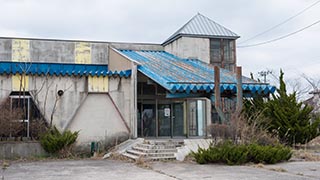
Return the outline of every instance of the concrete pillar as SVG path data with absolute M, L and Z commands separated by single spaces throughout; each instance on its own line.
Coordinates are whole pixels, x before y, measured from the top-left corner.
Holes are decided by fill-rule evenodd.
M 216 108 L 220 108 L 221 97 L 220 94 L 220 68 L 218 66 L 214 66 L 214 82 L 215 86 L 214 90 L 215 102 L 215 106 Z
M 131 83 L 131 89 L 132 87 L 131 95 L 130 100 L 131 98 L 131 108 L 130 106 L 131 112 L 131 121 L 130 125 L 131 131 L 131 135 L 133 138 L 137 138 L 138 134 L 137 133 L 137 64 L 133 62 L 132 63 Z
M 242 83 L 242 67 L 238 66 L 239 67 L 236 67 L 237 84 L 237 103 L 236 110 L 237 112 L 241 112 L 243 103 L 243 98 Z

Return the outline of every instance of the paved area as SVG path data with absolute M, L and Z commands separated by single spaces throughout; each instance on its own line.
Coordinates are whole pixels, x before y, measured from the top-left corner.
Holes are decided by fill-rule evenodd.
M 111 179 L 150 180 L 170 180 L 177 179 L 182 180 L 205 179 L 253 179 L 276 179 L 283 180 L 306 179 L 320 179 L 320 162 L 297 162 L 283 163 L 275 165 L 261 166 L 257 167 L 251 166 L 235 166 L 215 165 L 211 164 L 207 165 L 200 165 L 193 163 L 169 162 L 156 162 L 150 163 L 152 169 L 147 169 L 141 168 L 132 163 L 128 163 L 120 161 L 106 160 L 70 160 L 66 161 L 32 162 L 23 162 L 11 164 L 4 174 L 5 180 L 13 180 L 20 179 L 31 180 L 41 179 L 45 180 L 58 179 L 76 179 L 74 180 L 89 179 L 106 180 Z

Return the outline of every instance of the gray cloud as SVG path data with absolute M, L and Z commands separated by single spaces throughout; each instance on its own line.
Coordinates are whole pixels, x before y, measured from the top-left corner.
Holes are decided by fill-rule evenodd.
M 78 39 L 129 42 L 144 42 L 161 43 L 198 12 L 205 15 L 235 32 L 241 36 L 239 42 L 267 29 L 300 11 L 304 8 L 315 2 L 315 0 L 272 0 L 264 1 L 242 0 L 237 1 L 231 0 L 220 1 L 216 0 L 163 0 L 159 1 L 141 0 L 93 0 L 89 1 L 81 0 L 71 0 L 67 1 L 59 0 L 44 0 L 40 1 L 32 0 L 0 0 L 1 7 L 0 16 L 0 36 L 9 36 L 47 38 Z M 303 73 L 312 76 L 319 76 L 320 54 L 317 45 L 320 38 L 320 24 L 319 24 L 296 35 L 271 44 L 249 48 L 237 48 L 238 63 L 243 66 L 244 72 L 247 76 L 251 72 L 256 73 L 260 70 L 269 69 L 277 71 L 281 68 L 287 71 L 286 76 L 291 77 L 297 77 Z M 320 4 L 314 7 L 300 16 L 278 29 L 247 43 L 255 43 L 275 38 L 294 31 L 320 19 Z

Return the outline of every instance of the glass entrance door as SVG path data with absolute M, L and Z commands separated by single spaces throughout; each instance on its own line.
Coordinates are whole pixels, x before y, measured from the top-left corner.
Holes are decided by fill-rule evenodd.
M 158 135 L 161 136 L 171 136 L 171 104 L 159 104 L 158 107 Z
M 184 107 L 182 102 L 179 103 L 173 103 L 172 123 L 172 127 L 173 133 L 172 131 L 173 136 L 185 136 L 184 129 L 185 125 L 184 120 Z
M 156 125 L 155 108 L 155 104 L 143 104 L 139 103 L 138 106 L 139 107 L 138 110 L 139 114 L 138 115 L 138 135 L 141 137 L 154 137 L 156 134 Z
M 178 103 L 174 103 L 160 104 L 158 106 L 158 136 L 170 136 L 168 137 L 177 136 L 184 136 L 185 134 L 184 130 L 185 126 L 184 115 L 184 107 L 183 102 L 176 102 Z
M 205 118 L 205 104 L 203 100 L 192 100 L 188 102 L 188 112 L 189 122 L 188 120 L 189 128 L 188 126 L 189 132 L 189 136 L 204 136 L 205 134 L 205 125 L 206 127 Z

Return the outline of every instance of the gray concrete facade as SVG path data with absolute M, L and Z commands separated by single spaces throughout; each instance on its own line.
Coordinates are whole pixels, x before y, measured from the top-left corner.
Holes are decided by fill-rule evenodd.
M 76 63 L 76 43 L 87 43 L 89 47 L 89 51 L 90 59 L 92 64 L 108 64 L 109 56 L 109 47 L 114 47 L 120 49 L 145 50 L 164 50 L 164 48 L 159 44 L 128 43 L 106 42 L 93 41 L 71 40 L 38 39 L 17 38 L 12 38 L 0 37 L 0 61 L 10 61 L 14 60 L 13 57 L 13 41 L 18 40 L 27 41 L 27 44 L 21 45 L 28 54 L 29 58 L 31 62 L 70 63 Z
M 165 51 L 166 51 L 180 57 L 184 58 L 197 59 L 201 60 L 206 63 L 210 64 L 210 42 L 209 38 L 205 38 L 187 37 L 180 37 L 180 38 L 176 40 L 165 46 Z
M 100 142 L 102 146 L 124 138 L 133 137 L 135 132 L 134 128 L 136 126 L 134 122 L 135 116 L 133 109 L 135 103 L 131 78 L 121 78 L 117 76 L 107 78 L 108 80 L 107 91 L 103 93 L 93 93 L 88 91 L 88 77 L 83 76 L 29 75 L 27 83 L 27 89 L 41 114 L 49 124 L 51 123 L 61 130 L 68 130 L 76 131 L 80 130 L 80 134 L 78 139 L 77 144 L 82 150 L 89 151 L 91 141 Z M 156 44 L 126 43 L 87 41 L 58 40 L 44 39 L 12 38 L 0 38 L 0 61 L 19 61 L 53 63 L 68 63 L 75 64 L 79 63 L 92 64 L 109 64 L 109 52 L 111 47 L 122 49 L 145 50 L 163 50 L 163 46 Z M 14 84 L 13 75 L 0 75 L 0 103 L 9 97 L 10 93 L 14 90 Z M 118 65 L 116 70 L 124 70 L 133 69 L 130 61 L 129 66 L 124 69 Z M 57 95 L 58 90 L 64 90 L 62 97 Z M 115 63 L 119 60 L 115 57 L 114 61 Z
M 58 129 L 64 130 L 81 131 L 77 144 L 88 152 L 89 146 L 92 141 L 108 144 L 115 139 L 126 137 L 137 137 L 137 67 L 137 63 L 122 55 L 115 49 L 148 50 L 165 50 L 178 56 L 185 58 L 197 58 L 202 60 L 207 63 L 210 61 L 209 39 L 200 38 L 183 37 L 175 41 L 165 47 L 159 44 L 127 43 L 88 41 L 66 40 L 37 39 L 19 38 L 0 38 L 0 61 L 42 62 L 47 63 L 90 64 L 108 64 L 109 70 L 113 71 L 126 70 L 131 70 L 131 77 L 127 78 L 121 78 L 117 76 L 107 77 L 108 83 L 106 92 L 96 94 L 88 91 L 89 85 L 89 77 L 83 76 L 29 75 L 27 89 L 41 114 L 50 125 L 51 121 Z M 0 101 L 8 98 L 13 89 L 14 84 L 13 79 L 13 75 L 0 75 Z M 211 107 L 210 101 L 207 99 L 207 123 L 209 124 L 211 117 L 209 107 Z M 61 96 L 56 95 L 60 89 L 65 93 Z

